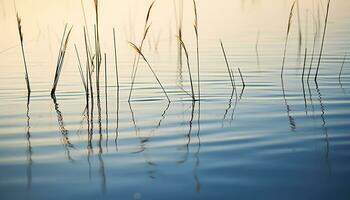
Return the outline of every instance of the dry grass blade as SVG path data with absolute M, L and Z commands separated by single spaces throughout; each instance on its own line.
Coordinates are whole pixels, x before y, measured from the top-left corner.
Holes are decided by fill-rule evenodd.
M 195 97 L 193 85 L 192 77 L 189 61 L 189 57 L 188 52 L 184 43 L 180 37 L 178 37 L 178 42 L 179 40 L 180 44 L 182 47 L 185 53 L 187 64 L 188 71 L 189 75 L 190 83 L 191 87 L 192 99 L 194 101 L 196 100 Z
M 24 51 L 23 39 L 22 26 L 21 22 L 21 18 L 20 18 L 18 13 L 16 13 L 17 25 L 19 35 L 20 39 L 21 48 L 24 65 L 25 71 L 25 77 L 26 83 L 28 94 L 32 93 L 31 92 L 30 83 L 29 78 L 27 65 Z
M 136 45 L 131 42 L 129 42 L 130 46 L 141 56 L 146 63 L 149 68 L 153 74 L 157 81 L 164 93 L 168 101 L 170 102 L 170 100 L 164 88 L 155 72 L 148 61 L 143 54 L 140 49 Z
M 281 72 L 281 78 L 282 78 L 284 70 L 285 60 L 286 55 L 287 43 L 290 30 L 293 16 L 293 12 L 295 5 L 296 1 L 294 1 L 290 10 L 289 16 L 287 29 L 285 41 L 284 52 L 282 65 Z
M 220 39 L 220 43 L 221 47 L 224 57 L 227 68 L 228 73 L 230 78 L 231 84 L 233 88 L 235 87 L 234 84 L 233 78 L 233 74 L 231 72 L 227 58 L 223 44 L 221 40 Z
M 318 64 L 316 70 L 315 78 L 314 79 L 316 83 L 318 75 L 321 59 L 323 50 L 324 42 L 326 31 L 328 19 L 329 13 L 330 4 L 331 0 L 328 0 L 326 15 L 324 25 L 324 27 L 322 39 L 320 51 L 318 62 Z

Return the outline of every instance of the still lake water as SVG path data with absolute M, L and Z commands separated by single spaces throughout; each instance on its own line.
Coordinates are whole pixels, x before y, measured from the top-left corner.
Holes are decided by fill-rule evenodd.
M 343 0 L 332 0 L 318 83 L 313 82 L 313 76 L 317 62 L 321 37 L 317 38 L 314 62 L 309 83 L 301 80 L 304 48 L 308 48 L 306 67 L 310 66 L 313 42 L 314 24 L 311 18 L 313 12 L 317 23 L 317 4 L 320 8 L 322 26 L 326 1 L 300 1 L 302 44 L 298 49 L 298 21 L 295 13 L 287 51 L 286 67 L 283 85 L 280 76 L 286 26 L 292 1 L 228 1 L 198 1 L 200 39 L 201 101 L 194 103 L 180 88 L 190 91 L 188 74 L 184 56 L 180 66 L 176 39 L 175 14 L 172 1 L 157 1 L 151 15 L 152 27 L 144 49 L 144 53 L 160 78 L 172 101 L 168 103 L 147 66 L 141 61 L 131 103 L 127 102 L 130 85 L 130 76 L 133 63 L 134 53 L 127 44 L 127 40 L 139 42 L 149 1 L 101 1 L 101 41 L 102 51 L 107 53 L 108 82 L 106 91 L 103 68 L 101 74 L 100 104 L 95 101 L 93 114 L 88 121 L 85 106 L 85 96 L 79 74 L 74 49 L 74 43 L 78 48 L 81 58 L 85 59 L 82 29 L 84 22 L 80 1 L 17 1 L 17 8 L 23 19 L 23 28 L 32 92 L 28 107 L 21 52 L 18 42 L 13 1 L 5 0 L 1 2 L 0 77 L 0 199 L 235 199 L 350 199 L 350 63 L 343 57 L 350 48 L 350 2 Z M 55 100 L 51 99 L 50 95 L 59 43 L 65 21 L 74 26 Z M 189 50 L 190 62 L 197 92 L 195 41 L 193 29 L 193 1 L 184 1 L 184 40 Z M 118 104 L 113 55 L 112 27 L 117 27 L 120 88 Z M 219 39 L 223 41 L 230 65 L 234 71 L 237 88 L 233 92 L 220 46 Z M 88 26 L 93 27 L 93 1 L 84 1 Z M 242 86 L 237 67 L 241 69 L 246 85 Z M 337 75 L 344 61 L 344 69 L 340 80 Z

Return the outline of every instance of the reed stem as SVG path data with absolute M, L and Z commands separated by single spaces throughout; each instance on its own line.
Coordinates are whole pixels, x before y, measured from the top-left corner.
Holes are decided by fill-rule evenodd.
M 320 53 L 318 61 L 318 66 L 317 64 L 316 72 L 314 80 L 316 83 L 318 75 L 319 71 L 320 64 L 323 50 L 325 35 L 326 35 L 327 21 L 328 23 L 329 9 L 331 0 L 328 0 L 326 15 L 325 20 L 323 33 L 321 45 Z

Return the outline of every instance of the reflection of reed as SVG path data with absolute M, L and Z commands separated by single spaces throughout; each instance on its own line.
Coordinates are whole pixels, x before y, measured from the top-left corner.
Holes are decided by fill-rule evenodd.
M 306 99 L 305 91 L 304 82 L 305 68 L 306 64 L 307 48 L 305 48 L 305 52 L 304 61 L 302 75 L 302 81 L 301 79 L 302 83 L 303 94 L 304 102 L 304 106 L 306 114 L 307 116 L 308 112 Z
M 76 134 L 80 137 L 81 132 L 83 128 L 85 119 L 87 116 L 88 112 L 88 108 L 86 105 L 81 115 L 82 117 L 81 121 L 79 123 L 79 127 L 77 131 L 76 130 Z
M 187 136 L 186 134 L 187 140 L 187 141 L 185 145 L 186 153 L 183 159 L 179 160 L 178 163 L 185 163 L 187 161 L 189 153 L 189 146 L 191 142 L 191 136 L 193 125 L 194 113 L 195 105 L 195 101 L 192 101 L 191 110 L 191 116 L 189 122 L 189 128 Z
M 315 117 L 314 111 L 315 111 L 313 102 L 312 93 L 311 91 L 309 82 L 307 82 L 308 89 L 309 95 L 309 99 L 311 104 L 312 112 L 313 121 L 315 118 L 314 115 Z
M 322 126 L 323 132 L 325 136 L 326 150 L 326 161 L 329 168 L 330 163 L 329 158 L 329 151 L 330 147 L 329 142 L 328 130 L 325 115 L 325 109 L 324 105 L 322 101 L 322 97 L 321 92 L 318 85 L 317 81 L 315 82 L 316 88 L 316 90 L 318 95 L 318 99 L 320 104 L 321 114 L 320 116 L 322 121 Z
M 158 165 L 155 162 L 151 161 L 151 157 L 147 152 L 147 143 L 149 143 L 151 137 L 149 136 L 145 137 L 141 137 L 138 133 L 139 128 L 137 126 L 133 110 L 132 109 L 131 104 L 129 104 L 132 115 L 132 119 L 136 133 L 136 135 L 140 141 L 139 150 L 138 150 L 132 153 L 135 154 L 137 154 L 142 153 L 143 158 L 144 156 L 145 163 L 146 165 L 151 167 L 152 168 L 156 166 Z M 166 118 L 166 114 L 169 109 L 171 103 L 169 100 L 164 110 L 161 115 L 159 120 L 156 126 L 153 130 L 150 131 L 150 133 L 154 133 L 157 129 L 159 129 L 161 125 L 163 120 Z M 155 179 L 156 177 L 156 172 L 158 172 L 154 169 L 152 169 L 147 171 L 151 179 Z
M 245 89 L 245 85 L 243 85 L 243 86 L 240 93 L 239 98 L 239 100 L 241 100 Z
M 105 192 L 106 190 L 106 180 L 104 162 L 102 156 L 103 152 L 102 143 L 103 138 L 102 131 L 102 122 L 101 118 L 102 118 L 101 110 L 101 106 L 99 90 L 97 92 L 97 99 L 98 117 L 98 131 L 99 135 L 98 146 L 98 152 L 99 168 L 99 172 L 101 180 L 101 188 L 102 192 Z M 106 108 L 107 110 L 107 107 Z
M 165 115 L 168 110 L 170 106 L 171 102 L 168 102 L 166 107 L 161 115 L 160 120 L 158 122 L 156 127 L 155 128 L 152 132 L 155 132 L 158 128 L 159 130 L 159 126 L 160 127 L 162 122 L 165 118 Z
M 283 77 L 282 76 L 281 81 L 283 95 L 284 103 L 286 107 L 286 110 L 290 126 L 291 130 L 294 131 L 295 131 L 296 127 L 296 124 L 294 119 L 291 115 L 291 110 L 287 100 L 285 92 L 284 83 Z
M 63 145 L 64 147 L 67 158 L 71 161 L 74 161 L 71 156 L 70 153 L 70 149 L 73 148 L 74 148 L 74 146 L 69 140 L 69 131 L 65 128 L 64 121 L 61 111 L 59 109 L 59 105 L 57 102 L 55 95 L 53 93 L 52 98 L 56 112 L 57 116 L 59 131 L 61 132 Z
M 260 61 L 258 47 L 260 36 L 260 31 L 257 32 L 257 37 L 255 47 L 256 56 L 257 60 L 257 65 L 260 72 Z
M 341 80 L 341 76 L 343 71 L 343 69 L 345 62 L 347 54 L 345 54 L 344 57 L 341 67 L 339 73 L 338 77 L 338 81 L 343 93 L 345 94 L 346 93 L 344 88 L 343 87 Z
M 32 180 L 32 166 L 33 162 L 32 157 L 33 152 L 32 151 L 32 147 L 30 137 L 31 139 L 30 126 L 30 106 L 30 96 L 28 96 L 27 103 L 27 107 L 26 105 L 27 110 L 26 114 L 27 120 L 26 127 L 26 131 L 27 149 L 26 153 L 27 155 L 27 166 L 26 170 L 27 182 L 27 189 L 31 190 Z
M 102 192 L 106 192 L 106 181 L 105 168 L 104 161 L 102 156 L 103 152 L 103 149 L 101 143 L 102 137 L 100 132 L 100 137 L 98 145 L 99 149 L 98 155 L 99 165 L 99 171 L 101 182 L 101 188 Z
M 238 101 L 239 100 L 241 100 L 237 98 L 237 92 L 236 95 L 234 106 L 232 110 L 231 116 L 230 125 L 232 124 L 233 120 L 237 105 Z M 244 87 L 243 87 L 241 92 L 240 97 L 242 97 L 244 89 Z
M 101 145 L 103 137 L 102 134 L 102 121 L 101 117 L 102 118 L 101 108 L 100 93 L 98 89 L 97 91 L 97 103 L 98 119 L 98 130 L 99 136 L 98 145 L 101 151 L 102 151 L 102 149 Z
M 229 100 L 228 107 L 227 107 L 223 116 L 222 123 L 222 127 L 221 125 L 222 129 L 224 127 L 224 123 L 226 119 L 226 117 L 228 113 L 228 112 L 231 108 L 232 106 L 232 102 L 233 96 L 235 92 L 235 91 L 236 90 L 232 89 L 231 95 Z M 237 93 L 236 96 L 237 98 Z
M 201 110 L 201 103 L 202 102 L 198 101 L 198 113 L 197 128 L 198 128 L 197 132 L 197 136 L 198 144 L 196 153 L 194 155 L 195 159 L 195 163 L 193 171 L 193 174 L 196 185 L 196 191 L 199 192 L 200 192 L 201 188 L 200 180 L 198 175 L 198 171 L 200 163 L 200 157 L 199 157 L 201 146 L 200 132 L 200 128 Z
M 134 113 L 130 102 L 128 102 L 129 107 L 132 119 L 133 124 L 135 131 L 136 136 L 138 136 L 138 129 L 135 119 Z
M 117 116 L 116 122 L 115 137 L 115 141 L 116 151 L 118 151 L 117 142 L 118 137 L 119 133 L 119 100 L 120 90 L 118 85 L 117 88 L 117 96 L 116 115 L 117 115 L 116 118 Z
M 89 168 L 89 179 L 91 182 L 91 163 L 90 159 L 91 155 L 93 155 L 92 137 L 93 135 L 93 117 L 91 114 L 91 120 L 90 118 L 89 111 L 87 114 L 88 118 L 87 116 L 88 132 L 88 136 L 87 153 L 87 160 Z M 92 108 L 93 110 L 93 105 Z
M 108 132 L 109 132 L 108 127 L 108 119 L 109 121 L 108 114 L 108 88 L 107 71 L 107 67 L 106 54 L 104 54 L 105 62 L 105 109 L 106 125 L 105 129 L 106 135 L 106 141 L 105 146 L 106 144 L 106 148 L 108 151 L 108 135 L 109 137 Z
M 183 87 L 183 79 L 182 70 L 183 72 L 182 67 L 182 49 L 180 44 L 178 41 L 178 54 L 177 59 L 178 57 L 177 73 L 177 84 L 181 87 Z

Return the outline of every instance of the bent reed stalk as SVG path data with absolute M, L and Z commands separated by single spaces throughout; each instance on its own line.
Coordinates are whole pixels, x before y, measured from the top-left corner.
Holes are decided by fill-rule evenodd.
M 130 88 L 128 101 L 130 102 L 133 89 L 133 88 L 135 81 L 138 67 L 140 56 L 140 54 L 136 55 L 135 54 L 133 65 L 131 79 L 131 84 Z M 144 32 L 143 37 L 141 41 L 140 48 L 139 50 L 142 51 L 142 48 L 147 35 L 149 29 L 151 25 L 150 23 L 149 25 L 149 19 L 152 8 L 155 2 L 156 1 L 153 1 L 150 6 L 147 13 L 144 26 Z
M 140 49 L 136 45 L 131 42 L 129 42 L 129 43 L 134 50 L 141 56 L 146 63 L 148 67 L 151 71 L 157 81 L 164 93 L 169 103 L 170 102 L 171 102 L 169 97 L 168 97 L 167 93 L 164 88 L 155 72 L 148 61 L 143 54 Z
M 178 37 L 178 39 L 185 53 L 187 65 L 189 76 L 191 89 L 192 97 L 192 101 L 196 101 L 194 90 L 192 76 L 190 66 L 189 60 L 189 56 L 188 52 L 184 43 L 180 37 Z

